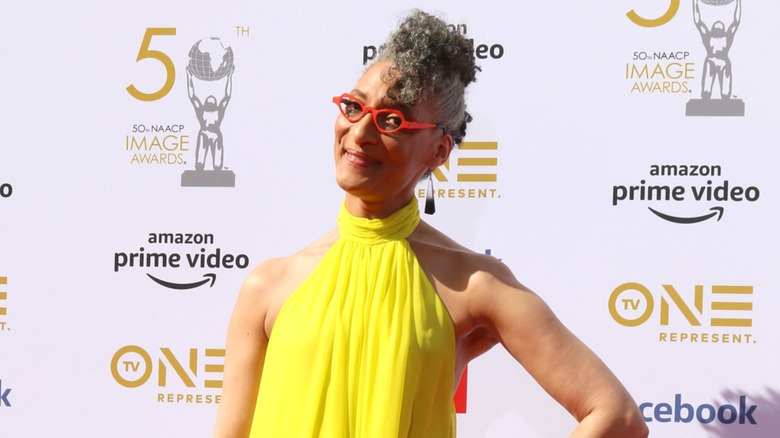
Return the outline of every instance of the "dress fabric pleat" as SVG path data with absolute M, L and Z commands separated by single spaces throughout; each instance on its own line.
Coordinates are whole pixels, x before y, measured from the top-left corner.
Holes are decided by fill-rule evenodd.
M 420 222 L 417 200 L 413 199 L 407 206 L 385 219 L 366 219 L 352 216 L 343 204 L 338 218 L 340 238 L 332 245 L 310 276 L 293 292 L 278 315 L 270 337 L 250 436 L 269 438 L 323 437 L 344 438 L 378 438 L 382 437 L 447 438 L 455 436 L 455 416 L 452 394 L 454 379 L 455 341 L 453 323 L 443 303 L 420 266 L 407 240 Z

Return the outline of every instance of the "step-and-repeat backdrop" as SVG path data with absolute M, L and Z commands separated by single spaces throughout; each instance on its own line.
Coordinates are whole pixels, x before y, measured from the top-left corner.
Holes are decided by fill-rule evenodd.
M 105 2 L 39 0 L 6 5 L 1 16 L 0 219 L 0 434 L 4 437 L 209 437 L 220 397 L 226 326 L 242 279 L 261 260 L 294 252 L 333 227 L 342 195 L 333 181 L 332 126 L 338 112 L 329 98 L 349 90 L 405 11 L 418 7 L 441 14 L 471 41 L 482 72 L 467 94 L 473 121 L 464 144 L 434 176 L 438 213 L 425 219 L 475 251 L 488 252 L 510 266 L 522 282 L 544 297 L 563 321 L 604 359 L 633 394 L 654 437 L 775 437 L 780 429 L 780 263 L 779 135 L 780 100 L 777 26 L 780 8 L 775 2 L 730 0 L 626 0 L 603 2 L 526 1 L 397 1 L 389 5 L 331 1 Z M 458 394 L 459 437 L 561 437 L 571 431 L 575 423 L 500 346 L 471 363 Z

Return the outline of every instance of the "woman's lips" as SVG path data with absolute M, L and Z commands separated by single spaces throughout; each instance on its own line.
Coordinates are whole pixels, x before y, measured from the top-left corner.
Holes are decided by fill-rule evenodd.
M 379 162 L 364 154 L 355 150 L 349 149 L 345 149 L 344 152 L 345 159 L 350 163 L 357 166 L 364 167 L 371 167 L 375 166 L 379 164 Z

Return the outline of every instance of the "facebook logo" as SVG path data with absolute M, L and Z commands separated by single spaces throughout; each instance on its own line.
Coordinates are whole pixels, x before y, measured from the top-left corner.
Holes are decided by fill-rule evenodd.
M 11 391 L 11 388 L 8 388 L 4 389 L 2 384 L 2 380 L 0 380 L 0 407 L 6 406 L 10 408 L 11 404 L 9 400 L 9 395 Z

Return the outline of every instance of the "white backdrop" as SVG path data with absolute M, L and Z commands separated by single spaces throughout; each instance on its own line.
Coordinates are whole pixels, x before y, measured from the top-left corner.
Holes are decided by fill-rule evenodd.
M 226 327 L 239 285 L 250 268 L 266 258 L 292 253 L 334 226 L 341 197 L 332 174 L 332 123 L 338 113 L 329 98 L 350 89 L 362 71 L 364 60 L 411 7 L 440 12 L 473 40 L 482 70 L 467 97 L 473 119 L 464 146 L 436 178 L 438 214 L 425 219 L 468 247 L 501 258 L 522 282 L 544 297 L 561 319 L 608 363 L 641 405 L 653 437 L 774 437 L 780 429 L 780 359 L 778 241 L 778 136 L 777 39 L 772 37 L 780 7 L 772 2 L 745 1 L 728 56 L 733 65 L 733 91 L 729 102 L 703 102 L 713 112 L 741 100 L 744 115 L 686 116 L 687 101 L 700 98 L 705 50 L 689 0 L 629 0 L 605 2 L 537 2 L 397 1 L 390 8 L 346 2 L 143 2 L 129 3 L 32 1 L 5 7 L 0 17 L 2 41 L 0 192 L 0 433 L 4 437 L 117 437 L 210 436 L 216 410 Z M 459 437 L 560 437 L 571 431 L 575 422 L 499 347 L 469 365 L 467 412 L 458 415 Z M 202 38 L 219 38 L 235 55 L 230 97 L 220 127 L 225 147 L 224 163 L 235 179 L 234 187 L 182 187 L 182 173 L 194 170 L 199 121 L 188 95 L 186 68 L 191 47 Z M 719 6 L 700 4 L 701 17 L 710 30 L 718 19 L 730 27 L 737 2 Z M 193 79 L 196 94 L 223 99 L 227 78 L 205 81 Z M 142 101 L 126 90 L 131 85 L 152 98 Z M 183 241 L 159 242 L 168 234 Z

